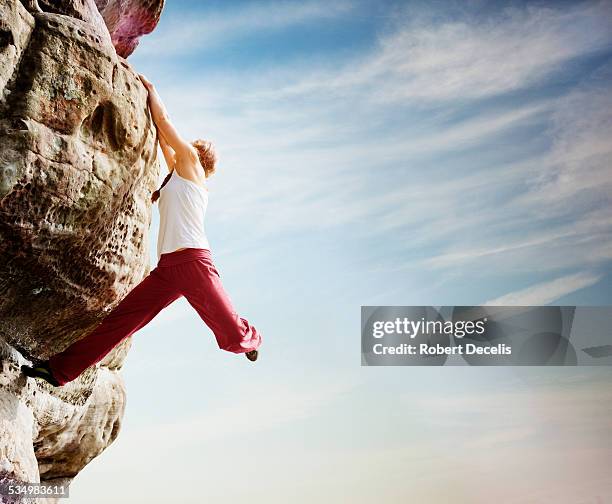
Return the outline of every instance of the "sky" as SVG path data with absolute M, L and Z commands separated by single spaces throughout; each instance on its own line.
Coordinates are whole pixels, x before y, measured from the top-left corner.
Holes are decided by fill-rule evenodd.
M 360 305 L 610 305 L 612 300 L 612 169 L 612 2 L 302 1 L 168 1 L 155 32 L 143 38 L 128 62 L 155 83 L 175 125 L 186 138 L 212 139 L 219 155 L 217 172 L 211 179 L 206 229 L 217 269 L 238 311 L 264 335 L 260 359 L 254 364 L 218 349 L 211 333 L 183 298 L 175 302 L 135 336 L 123 370 L 129 399 L 118 440 L 79 474 L 70 488 L 73 503 L 131 502 L 366 502 L 489 503 L 612 503 L 612 486 L 605 468 L 612 466 L 612 372 L 607 368 L 369 368 L 360 366 Z M 158 214 L 154 206 L 149 245 L 151 266 L 155 267 Z

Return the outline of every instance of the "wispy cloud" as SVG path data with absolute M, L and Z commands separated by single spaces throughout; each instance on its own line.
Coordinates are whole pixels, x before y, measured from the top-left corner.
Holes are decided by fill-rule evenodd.
M 532 6 L 525 8 L 509 8 L 485 18 L 474 15 L 463 20 L 437 21 L 428 18 L 412 20 L 381 40 L 378 49 L 364 60 L 354 62 L 340 70 L 319 72 L 307 79 L 302 79 L 285 88 L 285 92 L 299 94 L 334 90 L 340 93 L 361 93 L 367 90 L 375 98 L 384 102 L 413 100 L 428 101 L 481 98 L 521 89 L 540 82 L 574 58 L 609 48 L 612 38 L 609 26 L 612 9 L 607 1 L 559 8 Z
M 582 272 L 557 278 L 551 281 L 543 282 L 518 291 L 509 293 L 500 297 L 487 301 L 484 305 L 497 306 L 520 306 L 545 305 L 575 291 L 595 284 L 601 280 L 603 275 L 589 272 Z
M 558 99 L 551 108 L 550 121 L 541 136 L 550 139 L 550 148 L 522 165 L 524 169 L 514 181 L 520 181 L 514 196 L 498 201 L 496 205 L 483 205 L 482 212 L 474 212 L 471 207 L 462 205 L 447 207 L 448 212 L 461 215 L 465 222 L 472 222 L 488 232 L 464 244 L 459 236 L 453 243 L 447 243 L 447 250 L 428 258 L 424 263 L 434 268 L 452 268 L 478 262 L 478 268 L 494 265 L 499 266 L 512 264 L 523 270 L 528 265 L 535 271 L 584 266 L 598 266 L 611 261 L 612 209 L 612 173 L 610 166 L 612 147 L 608 139 L 612 129 L 612 104 L 609 84 L 588 83 L 580 89 Z M 485 190 L 495 190 L 495 175 L 491 174 L 491 186 L 482 188 L 481 197 L 485 202 Z M 500 167 L 495 173 L 501 176 L 508 171 Z
M 573 211 L 597 202 L 612 201 L 612 171 L 609 166 L 612 155 L 612 144 L 609 140 L 612 129 L 612 97 L 609 84 L 598 82 L 599 73 L 594 75 L 594 83 L 589 83 L 559 99 L 553 113 L 549 132 L 553 144 L 545 163 L 538 167 L 534 179 L 534 183 L 525 194 L 518 198 L 517 203 L 545 208 L 548 214 L 560 214 Z M 602 68 L 600 72 L 612 78 L 612 64 Z

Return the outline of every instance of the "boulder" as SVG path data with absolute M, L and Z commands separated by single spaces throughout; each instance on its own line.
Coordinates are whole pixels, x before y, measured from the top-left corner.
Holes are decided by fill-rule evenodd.
M 129 338 L 73 382 L 58 389 L 20 375 L 19 365 L 45 359 L 87 334 L 149 272 L 148 231 L 151 220 L 150 196 L 156 185 L 160 169 L 156 157 L 156 134 L 147 105 L 147 93 L 132 66 L 114 50 L 118 40 L 135 47 L 137 35 L 153 27 L 149 19 L 133 31 L 118 28 L 119 38 L 113 38 L 93 0 L 34 1 L 0 0 L 0 366 L 0 477 L 28 481 L 68 481 L 117 437 L 126 394 L 120 372 L 130 342 Z M 127 5 L 162 5 L 158 2 L 115 2 Z M 101 9 L 112 9 L 110 0 Z

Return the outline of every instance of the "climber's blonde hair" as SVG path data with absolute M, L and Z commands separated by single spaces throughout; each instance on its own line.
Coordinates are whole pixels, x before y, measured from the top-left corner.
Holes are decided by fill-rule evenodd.
M 216 165 L 217 157 L 212 143 L 209 141 L 201 139 L 197 139 L 190 143 L 197 150 L 198 154 L 199 160 L 205 172 L 205 176 L 208 177 L 214 173 L 216 169 Z

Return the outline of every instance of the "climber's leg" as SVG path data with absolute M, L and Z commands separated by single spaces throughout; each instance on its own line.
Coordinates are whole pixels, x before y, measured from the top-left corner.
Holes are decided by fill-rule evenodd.
M 219 274 L 213 263 L 211 253 L 207 250 L 204 256 L 183 265 L 180 277 L 181 292 L 206 324 L 212 331 L 217 341 L 219 348 L 234 353 L 247 353 L 252 352 L 260 346 L 262 341 L 261 335 L 255 327 L 237 314 L 232 303 L 221 282 Z M 250 354 L 249 360 L 255 360 L 257 356 L 255 352 Z
M 122 341 L 146 325 L 164 308 L 180 297 L 180 293 L 172 282 L 172 278 L 162 269 L 156 268 L 127 295 L 102 321 L 93 331 L 83 338 L 77 341 L 61 352 L 51 357 L 48 362 L 50 370 L 57 381 L 62 385 L 77 378 L 86 368 L 98 362 L 116 346 Z

